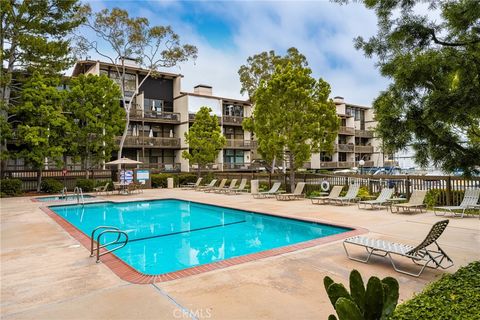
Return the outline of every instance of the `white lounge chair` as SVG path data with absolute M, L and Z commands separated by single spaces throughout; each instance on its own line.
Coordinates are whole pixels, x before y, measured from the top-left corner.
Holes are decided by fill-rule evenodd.
M 201 186 L 200 186 L 194 189 L 197 191 L 202 191 L 208 188 L 210 188 L 214 187 L 217 181 L 219 180 L 216 179 L 214 179 L 209 182 L 211 183 Z
M 349 188 L 346 195 L 342 197 L 332 198 L 329 202 L 336 205 L 340 205 L 349 204 L 357 199 L 358 191 L 359 193 L 360 185 L 358 184 L 351 184 Z
M 216 193 L 225 193 L 229 190 L 231 190 L 235 188 L 237 183 L 238 179 L 232 179 L 230 185 L 227 187 L 219 188 L 215 188 L 212 190 Z
M 463 200 L 459 206 L 446 206 L 434 207 L 434 211 L 435 215 L 440 215 L 444 216 L 445 214 L 450 213 L 454 216 L 459 216 L 463 218 L 466 209 L 472 208 L 477 205 L 480 197 L 480 189 L 466 189 Z M 455 210 L 461 211 L 460 213 L 453 211 Z
M 262 198 L 274 197 L 276 194 L 281 193 L 278 191 L 281 185 L 281 182 L 275 182 L 272 187 L 269 191 L 254 193 L 256 194 L 252 194 L 253 197 L 257 199 Z
M 427 266 L 434 269 L 439 268 L 445 269 L 453 266 L 453 262 L 443 250 L 438 246 L 437 240 L 448 225 L 449 220 L 443 220 L 434 224 L 425 239 L 418 245 L 414 247 L 409 245 L 397 243 L 365 237 L 357 236 L 344 240 L 343 245 L 348 258 L 360 262 L 367 263 L 372 255 L 383 257 L 388 257 L 395 271 L 417 277 L 423 272 Z M 414 273 L 399 269 L 392 256 L 394 254 L 411 259 L 414 263 L 421 266 L 421 268 L 418 273 Z M 356 258 L 351 256 L 348 251 L 346 244 L 350 244 L 364 247 L 368 253 L 365 259 Z M 436 244 L 436 250 L 428 249 L 431 244 Z M 444 261 L 447 261 L 445 266 Z
M 243 178 L 240 183 L 239 188 L 229 189 L 224 192 L 229 195 L 237 194 L 241 192 L 246 192 L 249 190 L 245 188 L 247 187 L 246 186 L 248 181 L 246 178 Z
M 365 209 L 366 209 L 367 205 L 371 205 L 371 209 L 376 209 L 376 208 L 384 206 L 388 208 L 388 202 L 387 200 L 391 198 L 394 192 L 394 188 L 383 188 L 380 193 L 376 200 L 372 200 L 358 201 L 358 208 L 360 209 L 361 204 L 363 204 Z
M 343 186 L 333 186 L 331 190 L 329 195 L 325 196 L 313 197 L 311 199 L 312 204 L 327 204 L 331 199 L 338 198 L 343 188 Z
M 215 189 L 224 188 L 225 185 L 227 181 L 227 179 L 222 179 L 220 182 L 219 186 L 217 187 L 211 186 L 213 187 L 208 187 L 203 190 L 205 192 L 211 192 L 215 190 Z
M 295 188 L 293 193 L 288 193 L 276 194 L 275 196 L 277 200 L 283 201 L 287 201 L 299 199 L 304 198 L 303 190 L 305 186 L 306 183 L 304 182 L 298 182 Z
M 195 189 L 199 187 L 201 182 L 203 179 L 201 176 L 200 179 L 199 177 L 195 183 L 189 183 L 179 186 L 184 190 L 188 190 Z
M 409 201 L 406 203 L 402 203 L 392 204 L 391 207 L 391 211 L 393 214 L 393 208 L 396 208 L 396 212 L 399 212 L 399 209 L 402 208 L 403 212 L 407 212 L 410 213 L 412 209 L 415 211 L 418 209 L 422 214 L 422 209 L 425 207 L 424 200 L 427 193 L 427 190 L 414 190 L 410 197 Z

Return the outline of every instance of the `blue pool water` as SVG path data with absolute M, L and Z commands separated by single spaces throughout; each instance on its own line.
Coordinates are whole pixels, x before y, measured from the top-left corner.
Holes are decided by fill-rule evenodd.
M 34 198 L 38 201 L 43 202 L 64 201 L 73 201 L 77 199 L 77 196 L 73 195 L 67 195 L 65 199 L 65 196 L 54 196 L 40 197 Z M 96 196 L 88 195 L 83 195 L 84 199 L 96 198 L 94 197 Z
M 80 205 L 50 206 L 52 210 L 89 236 L 96 226 L 114 226 L 128 233 L 129 241 L 127 245 L 113 254 L 140 272 L 153 275 L 176 271 L 191 267 L 258 252 L 341 233 L 351 229 L 284 218 L 179 200 L 162 200 L 115 203 L 108 202 Z M 113 240 L 113 234 L 110 239 L 106 238 L 102 243 Z

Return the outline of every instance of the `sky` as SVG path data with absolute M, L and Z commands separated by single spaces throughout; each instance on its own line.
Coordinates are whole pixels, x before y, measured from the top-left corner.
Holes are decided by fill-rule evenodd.
M 298 1 L 180 1 L 88 1 L 94 12 L 106 8 L 119 7 L 128 11 L 130 16 L 145 17 L 149 19 L 151 25 L 170 25 L 179 36 L 182 42 L 194 45 L 198 48 L 198 58 L 194 61 L 189 61 L 164 71 L 183 74 L 182 91 L 193 92 L 193 87 L 198 84 L 206 84 L 212 86 L 214 95 L 238 99 L 248 99 L 246 95 L 241 96 L 238 69 L 246 62 L 248 57 L 265 51 L 273 50 L 278 54 L 284 55 L 288 48 L 295 47 L 306 56 L 314 77 L 326 80 L 331 86 L 331 97 L 342 96 L 349 103 L 370 106 L 375 97 L 388 86 L 389 80 L 381 76 L 375 65 L 375 60 L 365 57 L 362 52 L 355 49 L 353 39 L 358 36 L 369 37 L 377 32 L 376 15 L 359 4 L 339 5 L 326 0 Z M 91 51 L 90 58 L 104 60 Z

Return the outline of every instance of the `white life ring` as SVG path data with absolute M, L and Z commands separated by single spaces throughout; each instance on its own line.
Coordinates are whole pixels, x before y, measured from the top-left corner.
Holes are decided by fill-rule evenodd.
M 330 185 L 328 181 L 327 180 L 323 180 L 321 183 L 321 187 L 322 191 L 329 191 L 330 189 Z

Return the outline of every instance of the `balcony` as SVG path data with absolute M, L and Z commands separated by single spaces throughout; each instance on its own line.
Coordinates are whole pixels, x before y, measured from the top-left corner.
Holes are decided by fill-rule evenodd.
M 235 116 L 223 115 L 222 122 L 223 120 L 223 125 L 242 125 L 242 124 L 244 117 L 239 116 Z
M 355 153 L 373 153 L 374 151 L 374 150 L 373 146 L 365 146 L 355 145 Z
M 369 161 L 364 161 L 364 163 L 363 167 L 373 167 L 374 165 L 374 161 L 368 160 Z M 355 166 L 360 167 L 360 165 L 358 161 L 356 163 L 355 161 Z
M 221 165 L 217 163 L 211 163 L 213 164 L 209 164 L 200 167 L 200 171 L 219 171 L 221 167 Z M 198 167 L 199 168 L 197 164 L 192 164 L 191 166 L 190 164 L 189 170 L 190 172 L 194 172 L 198 171 Z
M 340 126 L 339 129 L 338 133 L 340 134 L 347 135 L 355 135 L 355 128 L 353 127 Z
M 253 149 L 257 147 L 257 143 L 256 141 L 248 140 L 243 140 L 227 139 L 227 142 L 225 148 L 244 149 Z
M 374 136 L 374 135 L 373 131 L 369 130 L 355 130 L 355 136 L 358 137 L 369 138 L 373 138 Z
M 251 168 L 250 169 L 251 164 L 249 163 L 224 163 L 223 166 L 223 170 L 226 171 L 235 171 L 250 170 Z
M 144 163 L 141 168 L 146 168 L 150 169 L 155 172 L 155 171 L 162 172 L 180 172 L 181 170 L 181 164 L 179 163 L 170 164 L 162 163 Z
M 143 121 L 153 122 L 170 123 L 180 123 L 180 113 L 168 112 L 145 111 L 137 109 L 130 110 L 130 115 L 132 120 Z
M 335 147 L 335 151 L 338 152 L 354 152 L 354 145 L 352 144 L 336 144 Z
M 136 136 L 127 136 L 125 140 L 124 147 L 131 148 L 165 148 L 176 149 L 180 148 L 180 139 L 178 138 L 153 137 L 152 138 L 148 137 Z M 117 137 L 117 143 L 121 143 L 120 142 L 121 137 Z
M 353 162 L 321 162 L 320 164 L 320 168 L 328 169 L 345 168 L 351 168 L 355 166 L 355 163 Z

